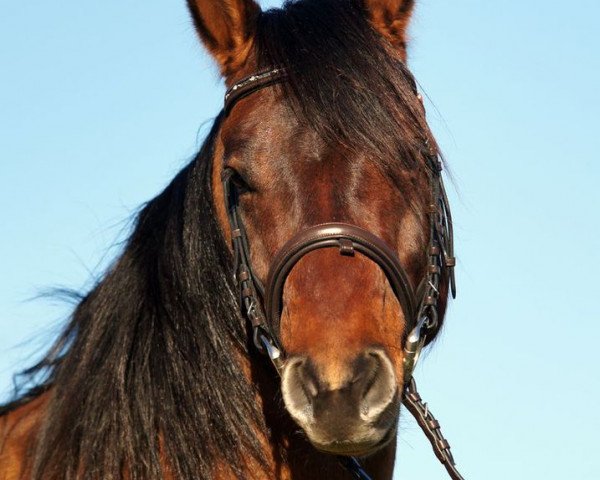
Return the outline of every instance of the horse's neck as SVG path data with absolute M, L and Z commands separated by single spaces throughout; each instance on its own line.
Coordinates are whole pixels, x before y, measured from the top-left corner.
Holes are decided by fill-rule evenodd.
M 29 467 L 27 461 L 32 453 L 33 445 L 49 400 L 50 393 L 48 392 L 0 417 L 0 480 L 14 480 L 28 478 L 28 471 L 23 470 Z

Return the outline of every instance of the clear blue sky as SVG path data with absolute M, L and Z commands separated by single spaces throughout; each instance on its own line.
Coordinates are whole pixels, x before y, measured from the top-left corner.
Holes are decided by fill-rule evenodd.
M 421 0 L 412 25 L 411 66 L 435 106 L 429 104 L 430 120 L 455 175 L 457 188 L 451 195 L 456 224 L 459 298 L 451 306 L 442 338 L 416 371 L 422 392 L 443 426 L 467 479 L 600 479 L 600 467 L 597 462 L 600 392 L 600 318 L 598 306 L 599 195 L 600 4 L 597 0 L 504 2 Z M 220 109 L 223 89 L 212 65 L 198 45 L 183 2 L 34 2 L 3 2 L 0 25 L 0 398 L 7 398 L 12 374 L 27 364 L 53 336 L 69 309 L 45 300 L 28 301 L 41 290 L 58 284 L 83 289 L 117 251 L 110 246 L 126 231 L 128 217 L 144 201 L 154 196 L 192 156 L 206 132 L 206 124 Z M 447 478 L 413 421 L 405 417 L 400 433 L 397 478 Z

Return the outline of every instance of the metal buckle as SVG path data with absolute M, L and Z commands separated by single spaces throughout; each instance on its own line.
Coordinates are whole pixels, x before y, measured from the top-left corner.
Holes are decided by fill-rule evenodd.
M 261 327 L 256 327 L 254 330 L 254 339 L 255 345 L 260 346 L 259 349 L 262 353 L 266 353 L 277 371 L 281 374 L 285 363 L 282 352 L 275 344 L 275 343 L 267 332 Z
M 429 317 L 427 315 L 423 315 L 408 336 L 404 350 L 403 366 L 404 376 L 404 382 L 407 383 L 412 377 L 413 372 L 417 363 L 425 341 L 425 335 L 423 332 L 423 327 L 425 327 Z

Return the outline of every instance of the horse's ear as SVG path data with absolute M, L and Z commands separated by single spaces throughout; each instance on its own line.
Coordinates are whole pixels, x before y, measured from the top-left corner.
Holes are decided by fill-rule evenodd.
M 227 76 L 233 74 L 246 60 L 250 52 L 259 15 L 261 11 L 259 5 L 253 0 L 187 0 L 188 6 L 192 14 L 197 31 L 204 44 L 218 63 L 223 75 Z
M 367 9 L 369 13 L 372 24 L 391 44 L 400 50 L 403 60 L 406 59 L 407 29 L 415 2 L 414 0 L 364 0 Z

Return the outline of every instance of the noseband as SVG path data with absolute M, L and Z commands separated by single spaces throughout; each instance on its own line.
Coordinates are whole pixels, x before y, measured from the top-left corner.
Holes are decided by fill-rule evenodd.
M 414 291 L 395 251 L 382 239 L 358 226 L 344 223 L 326 223 L 310 227 L 298 232 L 279 250 L 270 266 L 265 287 L 256 275 L 250 262 L 250 246 L 241 216 L 239 204 L 239 194 L 232 180 L 233 170 L 225 169 L 222 178 L 227 212 L 230 225 L 234 260 L 234 278 L 239 288 L 241 309 L 253 328 L 253 343 L 259 351 L 268 355 L 279 374 L 284 367 L 284 354 L 278 336 L 285 281 L 293 268 L 306 254 L 319 249 L 337 249 L 340 255 L 347 256 L 363 255 L 378 265 L 384 273 L 400 305 L 410 333 L 402 341 L 404 345 L 403 367 L 405 384 L 403 402 L 416 419 L 430 441 L 437 457 L 443 463 L 452 480 L 463 480 L 455 466 L 448 442 L 442 436 L 439 424 L 419 396 L 412 374 L 422 348 L 435 337 L 440 327 L 440 286 L 443 278 L 448 280 L 453 298 L 456 293 L 455 289 L 452 221 L 448 201 L 441 176 L 442 166 L 437 154 L 427 147 L 428 173 L 432 200 L 428 206 L 430 232 L 427 273 Z M 225 94 L 224 112 L 226 116 L 238 101 L 261 89 L 285 81 L 285 70 L 274 69 L 246 77 L 231 87 Z M 340 457 L 340 461 L 356 479 L 369 480 L 370 478 L 354 457 Z
M 282 307 L 282 298 L 285 281 L 292 269 L 302 257 L 317 249 L 334 248 L 339 250 L 340 255 L 347 256 L 355 256 L 355 252 L 359 252 L 380 266 L 384 272 L 404 312 L 405 318 L 414 318 L 414 295 L 407 277 L 395 253 L 382 239 L 357 226 L 341 223 L 326 223 L 302 230 L 283 246 L 273 261 L 268 278 L 266 296 L 266 309 L 268 324 L 277 330 L 279 323 L 279 318 Z

